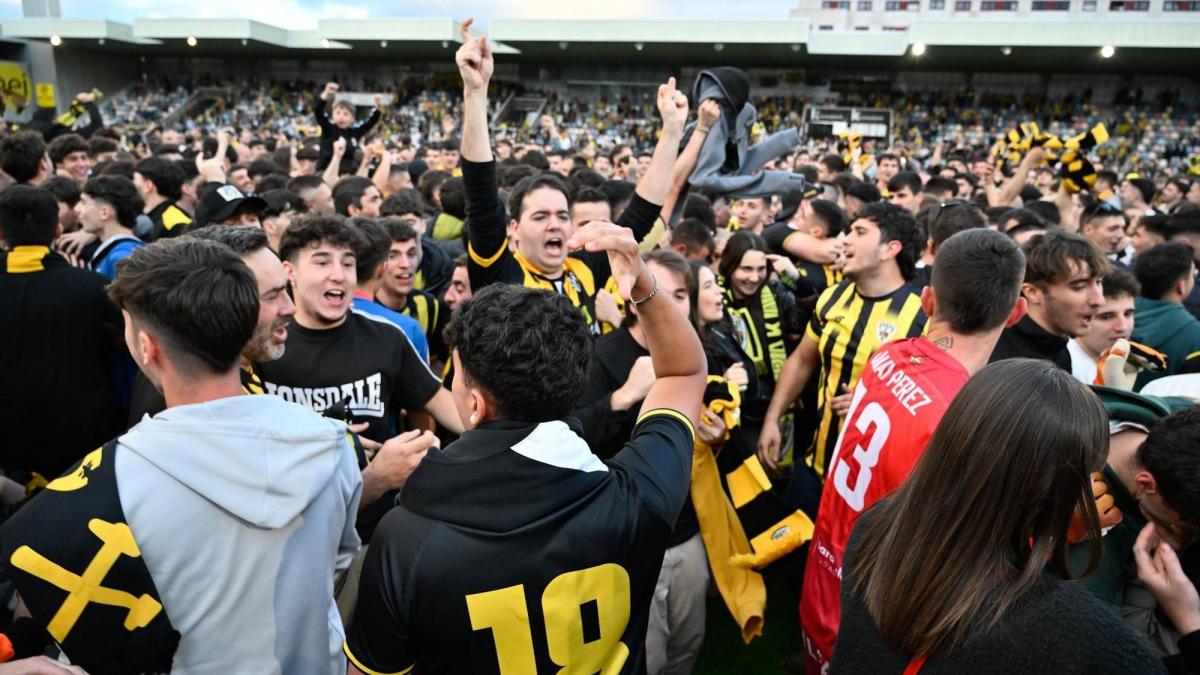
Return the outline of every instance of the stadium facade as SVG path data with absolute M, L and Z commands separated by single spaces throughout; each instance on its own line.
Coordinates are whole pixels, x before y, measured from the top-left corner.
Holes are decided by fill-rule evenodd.
M 810 93 L 837 87 L 964 88 L 1055 93 L 1089 88 L 1099 93 L 1133 85 L 1149 94 L 1161 89 L 1181 90 L 1185 101 L 1194 102 L 1199 88 L 1194 65 L 1200 42 L 1200 4 L 1197 0 L 802 0 L 790 17 L 777 20 L 693 21 L 637 20 L 494 20 L 488 28 L 497 50 L 497 77 L 590 93 L 649 86 L 671 71 L 686 79 L 703 67 L 734 63 L 750 71 L 758 93 L 778 93 L 803 89 Z M 6 99 L 23 87 L 27 96 L 45 107 L 62 108 L 75 92 L 95 88 L 115 92 L 148 76 L 317 79 L 339 73 L 381 78 L 406 73 L 453 76 L 452 54 L 458 43 L 459 24 L 453 19 L 320 20 L 314 30 L 289 30 L 250 20 L 150 19 L 131 22 L 55 18 L 53 9 L 0 24 L 0 61 L 7 61 Z M 25 68 L 26 83 L 15 83 L 16 69 Z

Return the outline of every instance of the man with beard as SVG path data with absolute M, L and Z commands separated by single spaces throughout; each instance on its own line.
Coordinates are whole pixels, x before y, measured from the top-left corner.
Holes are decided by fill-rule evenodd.
M 295 306 L 287 291 L 288 277 L 280 260 L 268 246 L 268 238 L 261 229 L 226 225 L 201 227 L 185 236 L 218 242 L 236 252 L 255 275 L 259 294 L 259 316 L 253 335 L 242 352 L 241 371 L 242 390 L 246 394 L 265 394 L 265 389 L 254 365 L 279 360 L 285 352 L 289 325 L 295 312 Z M 432 435 L 413 432 L 394 437 L 381 444 L 356 436 L 353 445 L 376 451 L 373 460 L 362 470 L 363 490 L 360 509 L 368 505 L 386 492 L 400 487 L 433 442 Z M 134 388 L 130 425 L 134 425 L 146 415 L 155 415 L 166 408 L 162 395 L 140 372 Z M 362 431 L 365 427 L 359 425 L 352 430 Z
M 1091 331 L 1093 317 L 1105 302 L 1101 280 L 1110 267 L 1106 258 L 1089 240 L 1081 235 L 1060 231 L 1055 231 L 1032 238 L 1024 247 L 1027 263 L 1022 293 L 1028 304 L 1028 312 L 1020 322 L 1004 331 L 992 354 L 991 362 L 1009 358 L 1038 358 L 1052 361 L 1064 370 L 1071 371 L 1071 357 L 1067 345 L 1070 338 L 1085 336 Z
M 264 394 L 262 383 L 254 369 L 254 364 L 276 360 L 283 355 L 287 336 L 287 326 L 295 312 L 294 305 L 287 291 L 287 277 L 278 258 L 268 246 L 268 239 L 262 229 L 222 225 L 214 225 L 201 228 L 187 235 L 221 243 L 238 254 L 255 275 L 259 292 L 259 317 L 252 337 L 243 351 L 241 373 L 243 391 L 248 394 Z M 134 385 L 129 422 L 131 427 L 147 415 L 154 415 L 166 408 L 162 396 L 140 372 Z

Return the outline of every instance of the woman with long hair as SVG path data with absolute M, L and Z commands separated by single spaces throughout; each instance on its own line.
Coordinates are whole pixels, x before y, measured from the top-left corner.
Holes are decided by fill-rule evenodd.
M 693 261 L 692 306 L 708 362 L 709 383 L 704 402 L 711 407 L 705 414 L 717 417 L 717 410 L 728 410 L 729 394 L 722 392 L 730 387 L 738 390 L 736 408 L 725 415 L 728 419 L 722 427 L 728 430 L 718 444 L 705 441 L 707 455 L 695 454 L 694 467 L 715 455 L 715 467 L 724 479 L 727 491 L 732 495 L 731 481 L 737 485 L 736 512 L 741 538 L 749 537 L 749 545 L 719 556 L 713 550 L 727 551 L 707 541 L 711 560 L 717 556 L 722 562 L 712 562 L 714 574 L 734 556 L 738 566 L 747 569 L 759 569 L 791 553 L 807 539 L 812 529 L 808 519 L 776 494 L 754 450 L 762 419 L 745 412 L 761 401 L 761 379 L 755 375 L 755 361 L 745 352 L 725 309 L 726 294 L 709 267 Z M 755 481 L 743 480 L 747 476 L 757 476 Z M 796 568 L 802 565 L 802 560 L 794 560 Z
M 797 306 L 797 296 L 815 302 L 815 294 L 811 285 L 783 258 L 771 255 L 763 238 L 749 231 L 740 231 L 733 234 L 726 245 L 719 264 L 717 281 L 724 290 L 724 307 L 735 337 L 756 368 L 748 375 L 759 380 L 759 397 L 745 402 L 745 412 L 752 419 L 761 421 L 783 364 L 802 336 L 811 312 L 811 304 Z M 799 291 L 794 293 L 780 281 L 772 280 L 773 262 L 788 265 L 788 269 L 778 271 Z
M 1104 464 L 1108 439 L 1107 417 L 1098 397 L 1067 373 L 1042 360 L 1016 359 L 992 363 L 972 378 L 951 404 L 914 471 L 901 488 L 863 515 L 850 539 L 845 558 L 841 622 L 830 673 L 1075 673 L 1162 673 L 1162 665 L 1149 646 L 1081 586 L 1043 575 L 1048 564 L 1066 579 L 1067 532 L 1076 509 L 1083 513 L 1092 548 L 1089 572 L 1100 562 L 1100 536 L 1089 476 Z M 869 458 L 871 448 L 854 450 Z

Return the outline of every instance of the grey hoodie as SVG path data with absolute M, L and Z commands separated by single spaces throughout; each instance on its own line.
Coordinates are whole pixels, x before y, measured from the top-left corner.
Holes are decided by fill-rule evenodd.
M 750 132 L 757 119 L 757 112 L 753 105 L 747 102 L 736 113 L 736 118 L 731 123 L 726 106 L 722 106 L 722 123 L 715 124 L 703 144 L 694 169 L 688 180 L 691 187 L 730 197 L 755 197 L 797 191 L 802 192 L 809 186 L 803 176 L 789 171 L 760 171 L 762 165 L 785 154 L 801 142 L 798 129 L 791 128 L 776 132 L 753 147 L 749 147 Z M 693 93 L 693 105 L 698 106 L 704 100 L 710 98 L 723 102 L 732 98 L 717 78 L 708 71 L 704 71 L 698 76 Z M 729 145 L 734 145 L 737 155 L 737 168 L 727 167 Z
M 333 598 L 334 572 L 347 567 L 360 542 L 353 526 L 362 488 L 357 462 L 345 436 L 345 425 L 277 397 L 247 395 L 170 408 L 144 420 L 118 439 L 115 468 L 122 507 L 172 623 L 182 636 L 171 673 L 193 675 L 346 673 L 341 647 L 345 635 Z

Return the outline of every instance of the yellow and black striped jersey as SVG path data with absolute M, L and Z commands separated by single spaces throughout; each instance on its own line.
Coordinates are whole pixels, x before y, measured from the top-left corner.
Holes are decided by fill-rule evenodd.
M 399 312 L 417 321 L 428 340 L 429 356 L 433 362 L 440 362 L 447 361 L 449 357 L 442 335 L 444 329 L 449 320 L 451 312 L 444 302 L 431 294 L 414 288 L 408 296 L 404 306 Z
M 796 267 L 800 275 L 809 281 L 819 294 L 826 289 L 839 283 L 844 279 L 841 269 L 835 269 L 827 264 L 812 263 L 805 261 L 796 261 Z
M 490 283 L 512 283 L 562 294 L 580 310 L 593 336 L 603 333 L 601 323 L 595 316 L 595 298 L 597 291 L 603 288 L 611 276 L 607 255 L 601 252 L 577 251 L 568 255 L 556 279 L 542 274 L 517 251 L 510 248 L 507 233 L 510 218 L 499 198 L 495 162 L 478 163 L 464 160 L 462 164 L 467 207 L 468 271 L 472 288 L 476 294 Z M 652 204 L 635 193 L 616 223 L 631 229 L 639 242 L 649 235 L 659 217 L 661 205 Z
M 865 297 L 858 293 L 855 284 L 849 280 L 845 280 L 821 293 L 806 335 L 818 344 L 821 361 L 818 401 L 819 422 L 810 455 L 806 461 L 819 475 L 824 475 L 825 468 L 837 442 L 841 419 L 830 407 L 831 399 L 840 394 L 843 384 L 848 392 L 855 386 L 870 356 L 882 345 L 892 340 L 918 336 L 923 333 L 927 319 L 921 307 L 920 296 L 908 282 L 891 293 L 880 297 Z

